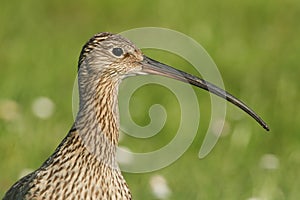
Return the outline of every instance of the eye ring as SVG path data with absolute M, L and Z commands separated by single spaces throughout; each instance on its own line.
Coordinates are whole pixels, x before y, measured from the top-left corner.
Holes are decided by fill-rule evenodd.
M 123 55 L 124 52 L 122 48 L 118 47 L 115 48 L 114 49 L 113 47 L 112 52 L 115 56 L 120 57 L 122 55 Z

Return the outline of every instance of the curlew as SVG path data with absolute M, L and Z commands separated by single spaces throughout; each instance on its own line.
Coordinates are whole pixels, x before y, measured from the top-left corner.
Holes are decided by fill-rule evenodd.
M 5 200 L 10 199 L 50 199 L 48 200 L 60 199 L 65 200 L 70 199 L 74 200 L 78 199 L 96 199 L 127 200 L 132 199 L 130 191 L 126 182 L 121 173 L 116 160 L 116 149 L 118 144 L 119 126 L 119 118 L 117 98 L 119 84 L 124 78 L 134 75 L 144 75 L 151 74 L 164 76 L 188 83 L 206 90 L 227 100 L 242 109 L 252 117 L 265 129 L 269 130 L 268 126 L 258 115 L 242 102 L 230 94 L 214 85 L 204 80 L 154 60 L 146 56 L 131 42 L 120 35 L 103 32 L 95 35 L 84 45 L 80 54 L 78 65 L 79 110 L 73 126 L 51 156 L 38 169 L 17 181 L 7 192 L 4 197 Z

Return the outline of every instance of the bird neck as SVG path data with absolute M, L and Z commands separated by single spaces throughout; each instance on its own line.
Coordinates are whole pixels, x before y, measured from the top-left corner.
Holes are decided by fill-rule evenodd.
M 84 74 L 80 74 L 78 80 L 79 84 L 80 107 L 75 124 L 76 128 L 83 143 L 89 152 L 96 156 L 99 161 L 108 165 L 113 168 L 117 168 L 116 155 L 116 148 L 118 144 L 119 128 L 119 119 L 117 95 L 119 83 L 119 81 L 111 79 L 107 79 L 103 77 L 99 78 L 94 72 L 92 75 L 86 73 Z

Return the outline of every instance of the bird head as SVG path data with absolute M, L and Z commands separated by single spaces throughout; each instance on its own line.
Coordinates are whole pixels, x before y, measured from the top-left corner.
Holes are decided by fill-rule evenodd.
M 84 69 L 88 73 L 95 73 L 101 76 L 106 76 L 112 79 L 122 79 L 129 76 L 140 74 L 142 71 L 141 61 L 143 61 L 144 57 L 142 51 L 138 48 L 130 41 L 120 35 L 104 32 L 95 35 L 85 44 L 81 52 L 79 60 L 79 70 Z

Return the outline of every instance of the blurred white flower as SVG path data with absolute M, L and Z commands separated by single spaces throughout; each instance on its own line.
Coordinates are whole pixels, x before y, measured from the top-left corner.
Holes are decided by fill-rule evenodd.
M 19 106 L 16 101 L 10 100 L 1 100 L 0 103 L 0 118 L 8 121 L 12 121 L 16 119 L 20 116 L 19 110 Z
M 159 199 L 169 199 L 167 198 L 171 195 L 171 191 L 168 185 L 166 180 L 163 176 L 159 175 L 156 175 L 151 177 L 150 182 L 151 189 L 154 196 Z
M 53 113 L 55 105 L 54 104 L 52 100 L 46 97 L 39 97 L 35 99 L 32 104 L 32 110 L 34 114 L 35 115 L 40 118 L 45 119 L 50 118 Z
M 279 168 L 279 160 L 277 156 L 273 154 L 266 154 L 262 156 L 260 160 L 260 167 L 264 169 L 274 170 Z
M 251 197 L 246 200 L 261 200 L 261 198 L 255 197 Z
M 116 157 L 118 162 L 118 163 L 127 165 L 131 163 L 133 160 L 133 158 L 131 150 L 129 148 L 121 146 L 120 145 L 117 149 Z

